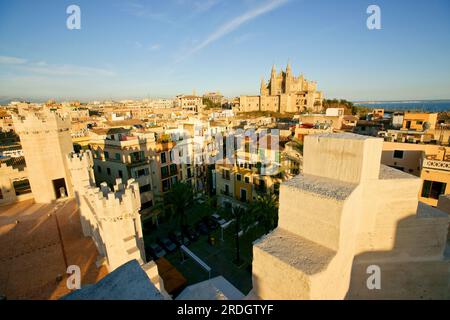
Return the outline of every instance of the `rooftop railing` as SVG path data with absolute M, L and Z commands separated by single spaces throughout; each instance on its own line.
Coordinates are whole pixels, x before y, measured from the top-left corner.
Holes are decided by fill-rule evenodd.
M 450 171 L 450 161 L 433 160 L 424 158 L 426 159 L 423 159 L 423 163 L 422 167 L 424 168 L 433 169 L 437 170 Z

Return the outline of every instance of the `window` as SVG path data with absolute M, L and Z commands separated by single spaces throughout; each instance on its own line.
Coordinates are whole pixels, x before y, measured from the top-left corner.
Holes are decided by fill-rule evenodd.
M 230 174 L 229 170 L 226 170 L 222 169 L 222 178 L 227 179 L 225 180 L 230 180 Z
M 153 201 L 151 200 L 149 201 L 148 201 L 142 204 L 141 206 L 141 210 L 144 209 L 149 208 L 153 206 Z
M 423 184 L 422 193 L 421 197 L 427 198 L 438 199 L 440 195 L 445 193 L 446 185 L 446 183 L 425 180 Z
M 131 160 L 132 163 L 137 162 L 143 161 L 145 157 L 144 152 L 142 151 L 138 151 L 140 152 L 134 152 L 130 154 Z
M 394 150 L 393 158 L 394 156 L 394 158 L 403 159 L 404 153 L 404 151 L 400 150 Z
M 170 184 L 168 179 L 166 180 L 164 180 L 162 181 L 163 191 L 164 192 L 168 191 L 170 188 Z
M 248 176 L 244 176 L 246 177 L 243 179 L 245 179 L 245 183 L 250 183 L 250 178 Z
M 115 153 L 115 160 L 116 160 L 120 161 L 121 159 L 121 157 L 119 153 Z
M 139 189 L 140 193 L 142 193 L 146 192 L 151 191 L 151 186 L 150 184 L 146 184 L 148 185 L 140 186 Z
M 110 175 L 111 175 L 111 169 L 109 168 L 107 168 L 107 174 Z
M 148 176 L 149 174 L 149 169 L 147 168 L 143 168 L 141 169 L 140 169 L 136 171 L 135 172 L 135 178 L 138 178 L 142 176 Z
M 161 167 L 161 177 L 164 178 L 168 177 L 169 175 L 169 173 L 168 166 L 164 166 L 166 167 Z
M 242 179 L 242 178 L 241 174 L 238 174 L 236 175 L 237 181 L 241 181 Z
M 120 178 L 123 178 L 123 172 L 120 170 L 118 170 L 118 174 Z
M 100 173 L 102 172 L 102 168 L 99 166 L 97 166 L 97 170 L 99 174 Z
M 240 192 L 240 201 L 245 202 L 247 201 L 247 190 L 245 189 L 241 189 Z
M 0 199 L 3 199 L 3 195 L 1 187 L 0 190 Z
M 171 164 L 170 167 L 170 175 L 176 175 L 177 173 L 177 165 L 175 164 Z
M 256 191 L 259 192 L 264 192 L 262 193 L 266 192 L 266 188 L 265 181 L 261 179 L 254 181 Z
M 109 152 L 105 151 L 104 153 L 105 159 L 109 159 Z
M 23 194 L 26 194 L 31 192 L 31 189 L 28 178 L 23 180 L 15 181 L 14 180 L 13 185 L 14 189 L 17 196 L 19 196 Z
M 225 194 L 228 195 L 229 195 L 229 185 L 225 185 Z
M 166 164 L 166 153 L 164 152 L 162 152 L 160 156 L 160 162 L 164 164 L 165 162 Z

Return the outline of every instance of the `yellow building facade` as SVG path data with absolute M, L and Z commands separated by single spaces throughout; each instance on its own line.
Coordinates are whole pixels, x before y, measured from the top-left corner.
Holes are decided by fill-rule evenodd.
M 420 201 L 433 206 L 437 206 L 439 196 L 443 194 L 450 194 L 450 148 L 436 145 L 388 142 L 384 141 L 381 162 L 381 163 L 416 176 L 422 178 L 422 185 L 418 195 Z
M 437 121 L 438 113 L 416 113 L 406 112 L 404 115 L 403 122 L 401 130 L 408 130 L 423 131 L 426 129 L 435 129 Z

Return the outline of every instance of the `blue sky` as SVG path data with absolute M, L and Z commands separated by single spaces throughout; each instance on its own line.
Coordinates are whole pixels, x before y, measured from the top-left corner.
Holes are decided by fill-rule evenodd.
M 289 59 L 295 74 L 303 73 L 307 79 L 316 80 L 327 98 L 343 98 L 354 100 L 427 99 L 450 99 L 450 0 L 415 1 L 411 0 L 318 0 L 314 1 L 292 0 L 129 0 L 42 0 L 38 1 L 0 0 L 0 98 L 67 99 L 74 98 L 84 100 L 114 98 L 170 97 L 182 93 L 220 91 L 227 97 L 258 93 L 261 75 L 268 78 L 272 64 L 284 68 Z M 67 30 L 66 25 L 66 9 L 71 3 L 81 7 L 81 30 Z M 381 7 L 382 30 L 367 30 L 367 8 L 371 3 Z

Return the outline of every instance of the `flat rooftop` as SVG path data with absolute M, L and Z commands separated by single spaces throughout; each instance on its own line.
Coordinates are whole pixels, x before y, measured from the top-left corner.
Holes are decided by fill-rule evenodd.
M 81 228 L 79 212 L 75 200 L 71 199 L 53 204 L 37 204 L 30 200 L 0 207 L 0 295 L 4 295 L 8 300 L 17 299 L 58 299 L 71 291 L 66 287 L 67 265 L 78 265 L 81 270 L 81 285 L 96 283 L 108 273 L 106 266 L 96 267 L 98 253 L 94 243 L 91 238 L 83 236 Z

